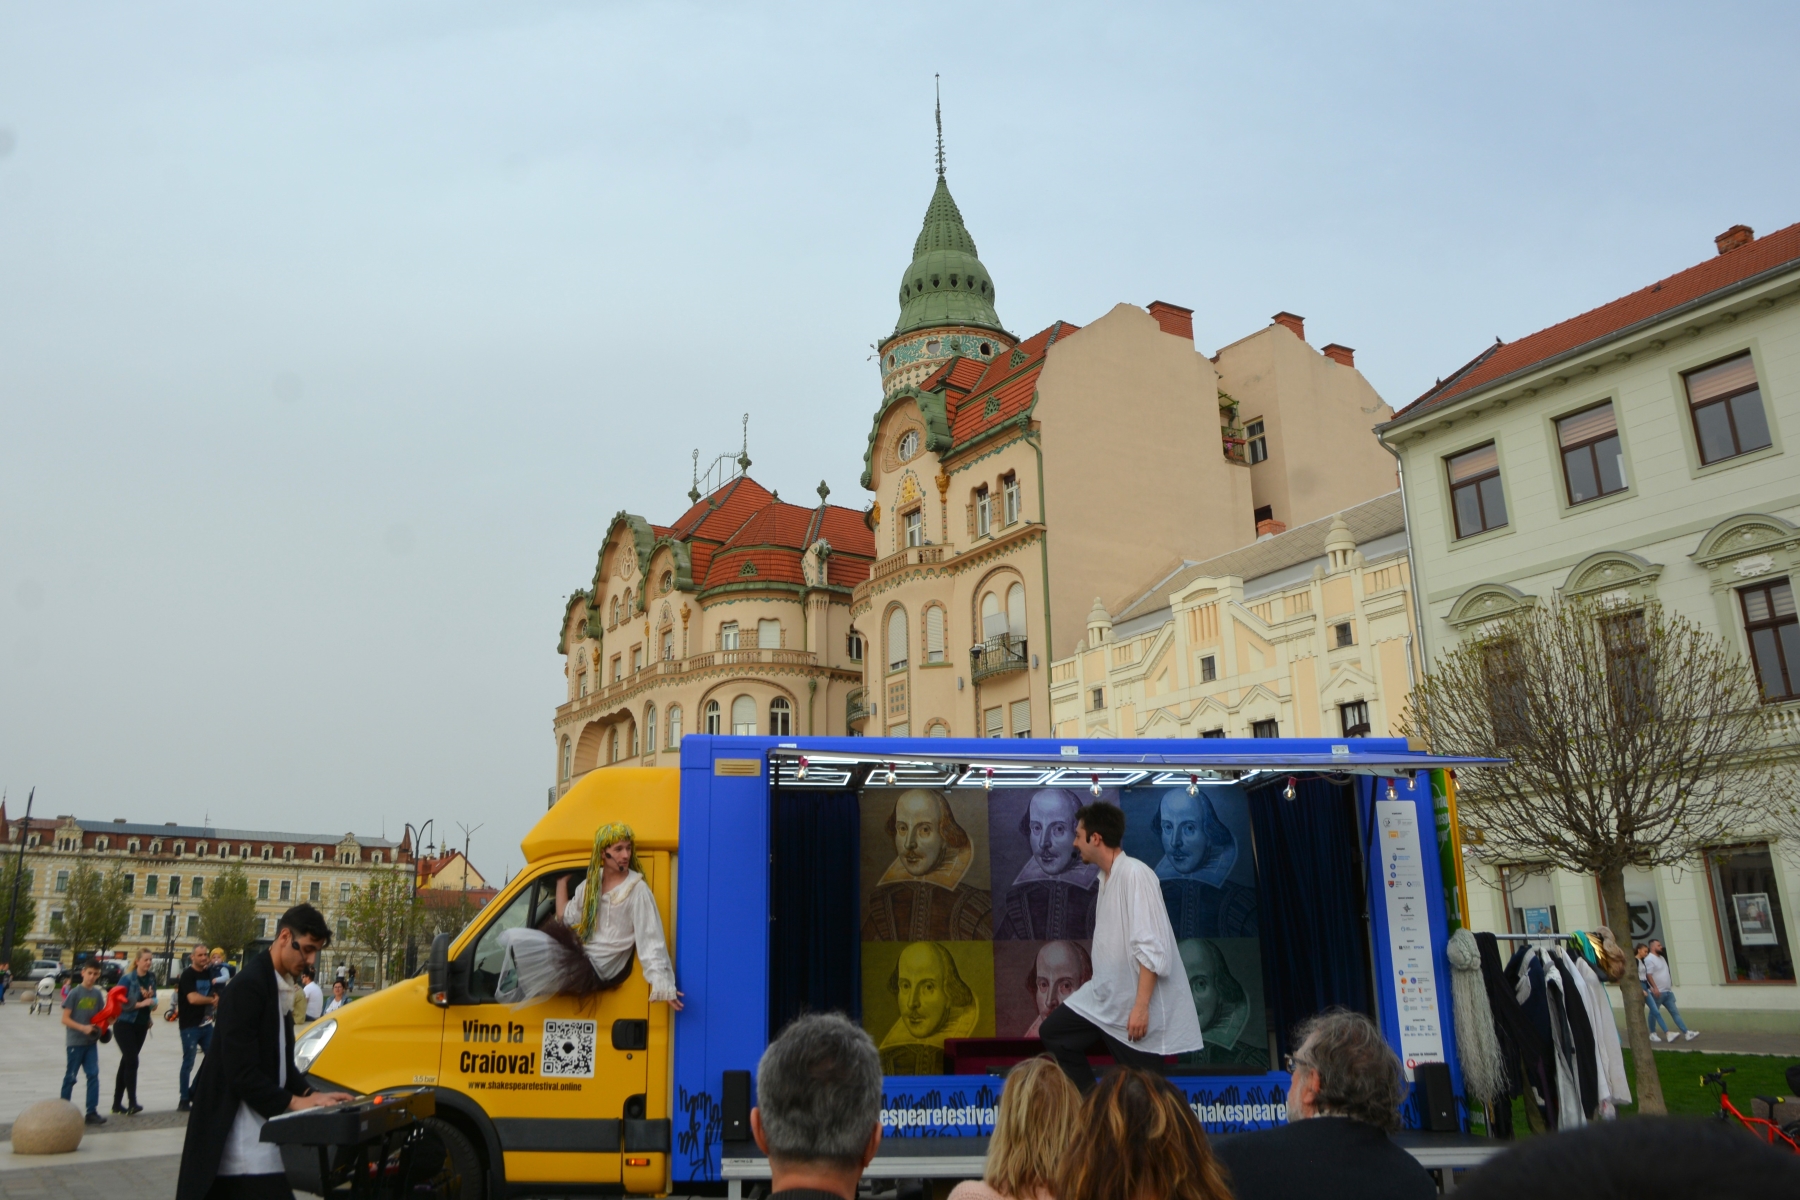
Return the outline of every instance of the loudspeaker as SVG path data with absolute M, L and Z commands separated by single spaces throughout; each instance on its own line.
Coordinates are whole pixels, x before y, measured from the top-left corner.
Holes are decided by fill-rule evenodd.
M 1433 1132 L 1456 1132 L 1460 1129 L 1457 1113 L 1457 1102 L 1453 1091 L 1450 1068 L 1447 1063 L 1420 1063 L 1414 1069 L 1414 1091 L 1424 1128 Z
M 723 1071 L 721 1102 L 722 1142 L 747 1142 L 753 1140 L 750 1125 L 751 1093 L 751 1073 L 746 1070 Z

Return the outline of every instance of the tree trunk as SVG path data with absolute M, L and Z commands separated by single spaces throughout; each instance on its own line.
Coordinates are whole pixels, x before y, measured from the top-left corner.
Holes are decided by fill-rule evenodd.
M 1638 1113 L 1662 1115 L 1667 1112 L 1649 1036 L 1646 1007 L 1636 977 L 1636 962 L 1628 957 L 1625 976 L 1618 985 L 1624 1000 L 1623 1015 L 1635 1072 L 1636 1103 Z M 1622 868 L 1614 867 L 1602 872 L 1599 881 L 1608 924 L 1620 946 L 1629 956 L 1631 952 L 1631 922 L 1625 894 Z

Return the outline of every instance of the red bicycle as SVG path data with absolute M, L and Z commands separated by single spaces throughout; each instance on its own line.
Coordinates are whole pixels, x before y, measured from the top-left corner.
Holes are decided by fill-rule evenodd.
M 1770 1145 L 1800 1155 L 1800 1141 L 1795 1140 L 1800 1134 L 1800 1122 L 1794 1122 L 1783 1128 L 1766 1119 L 1746 1115 L 1736 1108 L 1729 1095 L 1725 1077 L 1736 1072 L 1734 1068 L 1725 1068 L 1701 1075 L 1701 1085 L 1706 1088 L 1715 1085 L 1719 1088 L 1720 1107 L 1719 1120 L 1728 1121 L 1734 1117 L 1753 1134 Z M 1768 1103 L 1772 1111 L 1779 1098 L 1757 1097 Z

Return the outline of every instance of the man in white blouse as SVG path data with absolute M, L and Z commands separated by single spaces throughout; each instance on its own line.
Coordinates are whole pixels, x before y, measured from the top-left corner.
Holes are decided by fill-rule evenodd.
M 1096 1079 L 1087 1054 L 1108 1051 L 1118 1063 L 1158 1071 L 1165 1057 L 1202 1049 L 1203 1040 L 1185 971 L 1155 871 L 1123 852 L 1124 814 L 1115 804 L 1091 803 L 1077 812 L 1076 846 L 1083 860 L 1101 871 L 1091 950 L 1093 976 L 1044 1019 L 1038 1034 L 1070 1079 L 1085 1093 Z

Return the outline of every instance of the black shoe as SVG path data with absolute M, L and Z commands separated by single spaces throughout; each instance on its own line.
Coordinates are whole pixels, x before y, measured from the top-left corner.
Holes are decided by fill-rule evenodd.
M 190 1101 L 184 1100 L 178 1103 L 177 1110 L 179 1112 L 186 1112 L 191 1111 L 191 1105 Z
M 144 1111 L 143 1107 L 134 1101 L 126 1111 L 126 1115 L 134 1116 Z
M 107 1124 L 107 1118 L 102 1116 L 97 1111 L 86 1113 L 85 1124 L 91 1126 L 98 1126 Z
M 124 1115 L 126 1111 L 119 1103 L 115 1102 L 111 1107 L 110 1112 L 116 1115 Z

